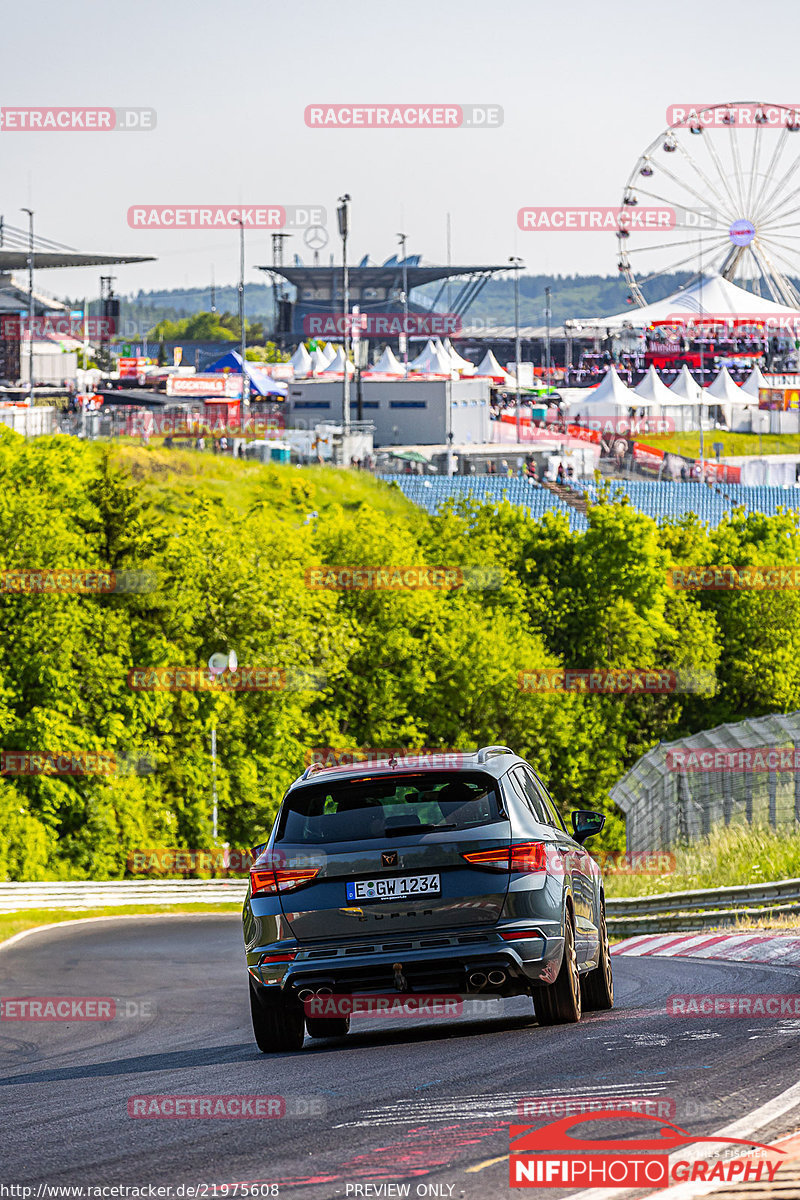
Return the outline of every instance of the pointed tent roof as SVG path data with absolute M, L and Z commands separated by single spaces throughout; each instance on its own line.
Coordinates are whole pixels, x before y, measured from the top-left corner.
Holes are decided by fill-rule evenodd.
M 444 340 L 444 349 L 448 353 L 453 368 L 457 370 L 464 375 L 472 375 L 476 372 L 475 364 L 460 355 L 456 349 L 452 345 L 450 338 Z
M 328 361 L 322 350 L 317 348 L 313 350 L 310 356 L 310 366 L 313 374 L 318 374 L 325 370 L 328 365 Z
M 592 404 L 613 404 L 622 405 L 628 408 L 637 406 L 637 394 L 621 380 L 614 366 L 610 366 L 599 385 L 589 390 L 584 403 Z
M 642 329 L 676 314 L 718 314 L 732 318 L 750 316 L 796 317 L 796 311 L 754 294 L 727 280 L 717 272 L 710 272 L 701 276 L 697 276 L 684 288 L 663 299 L 642 307 L 632 307 L 624 312 L 605 317 L 578 318 L 574 321 L 568 321 L 567 325 L 579 325 L 584 328 L 620 327 L 625 324 Z
M 511 377 L 502 367 L 499 363 L 491 350 L 488 350 L 481 361 L 477 366 L 475 372 L 475 377 L 488 377 L 505 382 L 510 382 Z
M 431 354 L 435 353 L 435 349 L 433 341 L 429 339 L 425 347 L 418 356 L 409 362 L 409 370 L 417 370 L 421 369 L 419 364 L 426 362 Z
M 633 391 L 638 398 L 637 407 L 656 405 L 674 404 L 674 397 L 662 380 L 652 364 L 647 373 Z
M 261 396 L 274 395 L 286 396 L 288 390 L 288 385 L 273 380 L 267 373 L 257 368 L 253 363 L 245 361 L 244 372 L 249 379 L 251 391 Z M 206 368 L 206 373 L 223 373 L 227 371 L 237 374 L 242 374 L 242 359 L 239 351 L 229 351 L 210 366 Z
M 323 356 L 328 364 L 332 362 L 338 353 L 339 347 L 334 345 L 329 340 L 321 350 Z
M 700 403 L 703 391 L 700 385 L 694 378 L 689 370 L 688 366 L 684 363 L 679 374 L 668 389 L 672 398 L 671 404 L 688 403 Z
M 324 370 L 322 375 L 335 374 L 344 375 L 345 365 L 346 360 L 343 349 L 339 347 L 334 358 Z M 347 360 L 347 366 L 348 374 L 354 374 L 355 369 L 352 363 Z
M 752 396 L 743 397 L 741 390 L 729 374 L 727 367 L 723 366 L 711 385 L 706 390 L 706 396 L 727 403 L 741 404 L 754 402 Z
M 302 341 L 297 347 L 289 362 L 296 378 L 309 375 L 312 369 L 312 359 Z
M 421 355 L 409 366 L 417 372 L 426 374 L 450 376 L 453 369 L 449 357 L 443 347 L 439 349 L 433 342 L 429 341 L 428 345 Z
M 366 374 L 382 374 L 403 377 L 404 373 L 404 365 L 397 358 L 391 348 L 387 346 L 378 362 L 373 365 Z
M 759 388 L 764 387 L 768 387 L 769 385 L 759 367 L 756 365 L 741 386 L 741 392 L 757 399 L 759 394 Z

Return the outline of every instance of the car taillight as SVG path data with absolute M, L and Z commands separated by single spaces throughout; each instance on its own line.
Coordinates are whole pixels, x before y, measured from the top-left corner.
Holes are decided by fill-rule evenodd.
M 513 845 L 509 848 L 500 848 L 463 854 L 462 857 L 473 865 L 499 871 L 527 873 L 546 870 L 546 845 L 540 842 L 528 842 Z
M 253 897 L 261 895 L 273 895 L 295 890 L 312 881 L 320 872 L 321 867 L 299 869 L 275 867 L 271 868 L 254 866 L 250 871 L 251 893 Z
M 500 937 L 507 941 L 522 940 L 545 937 L 539 929 L 518 929 L 502 932 L 500 932 Z
M 280 953 L 268 954 L 263 956 L 260 961 L 261 966 L 269 964 L 284 963 L 293 962 L 297 954 L 297 951 L 288 951 Z

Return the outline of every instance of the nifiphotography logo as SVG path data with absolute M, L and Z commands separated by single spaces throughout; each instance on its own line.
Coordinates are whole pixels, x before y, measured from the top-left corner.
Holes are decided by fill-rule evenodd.
M 772 1155 L 785 1154 L 779 1148 L 743 1139 L 715 1137 L 695 1137 L 681 1127 L 629 1109 L 593 1113 L 578 1113 L 538 1128 L 527 1125 L 510 1125 L 510 1187 L 656 1188 L 689 1181 L 726 1183 L 772 1181 L 781 1163 L 753 1157 L 699 1158 L 694 1153 L 671 1162 L 669 1156 L 695 1143 L 719 1143 L 760 1149 Z M 648 1122 L 645 1127 L 654 1137 L 599 1139 L 584 1138 L 570 1133 L 574 1126 L 596 1121 Z

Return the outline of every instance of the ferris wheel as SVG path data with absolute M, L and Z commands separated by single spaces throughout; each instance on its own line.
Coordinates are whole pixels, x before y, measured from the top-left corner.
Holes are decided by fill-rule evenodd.
M 630 286 L 629 303 L 642 306 L 664 294 L 662 289 L 649 286 L 660 277 L 687 270 L 694 274 L 715 272 L 757 295 L 800 310 L 800 294 L 792 278 L 800 278 L 800 135 L 800 109 L 752 100 L 673 110 L 677 118 L 641 153 L 624 187 L 623 208 L 650 204 L 674 210 L 674 224 L 658 233 L 639 230 L 634 219 L 618 229 L 618 269 Z

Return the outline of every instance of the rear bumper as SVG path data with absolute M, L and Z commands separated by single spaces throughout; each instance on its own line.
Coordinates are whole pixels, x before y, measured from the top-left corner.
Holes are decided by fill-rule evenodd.
M 396 991 L 396 964 L 400 964 L 407 991 L 428 994 L 479 992 L 500 995 L 526 994 L 533 987 L 554 982 L 563 955 L 563 934 L 559 923 L 539 922 L 539 936 L 510 941 L 501 938 L 499 932 L 483 929 L 459 930 L 458 934 L 387 940 L 368 946 L 351 941 L 300 945 L 286 940 L 249 949 L 246 963 L 255 980 L 271 990 L 294 994 L 305 988 L 325 987 L 342 994 L 392 993 Z M 491 970 L 504 972 L 503 985 L 478 987 L 471 985 L 469 976 L 475 971 L 486 974 Z M 298 951 L 291 963 L 265 963 L 266 956 Z

